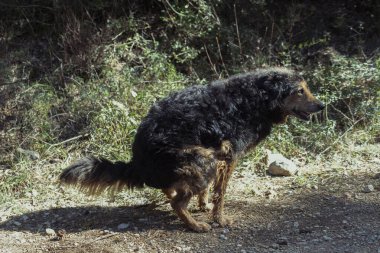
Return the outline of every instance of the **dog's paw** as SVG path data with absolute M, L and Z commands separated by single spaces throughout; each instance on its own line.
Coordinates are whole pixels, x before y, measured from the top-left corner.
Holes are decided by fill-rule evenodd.
M 228 226 L 232 225 L 233 221 L 231 218 L 224 216 L 218 216 L 220 217 L 215 217 L 214 219 L 216 223 L 217 223 L 222 227 Z
M 197 232 L 209 232 L 207 231 L 211 230 L 211 226 L 207 223 L 203 222 L 198 222 L 193 224 L 192 225 L 191 223 L 190 228 L 193 230 Z

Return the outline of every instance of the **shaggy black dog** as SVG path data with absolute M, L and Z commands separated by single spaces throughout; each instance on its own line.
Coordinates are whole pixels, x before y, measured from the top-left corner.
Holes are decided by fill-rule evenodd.
M 83 158 L 64 170 L 60 177 L 61 182 L 78 185 L 93 194 L 108 190 L 120 190 L 125 187 L 130 189 L 143 187 L 145 185 L 160 189 L 171 199 L 171 205 L 181 219 L 194 231 L 208 231 L 211 225 L 193 219 L 186 207 L 193 195 L 198 195 L 199 205 L 202 209 L 207 209 L 207 196 L 209 185 L 214 182 L 213 210 L 212 208 L 213 220 L 223 226 L 232 222 L 223 215 L 223 199 L 228 181 L 238 159 L 267 136 L 275 124 L 286 122 L 287 115 L 293 115 L 304 120 L 308 119 L 310 114 L 322 110 L 324 105 L 313 97 L 302 77 L 290 70 L 279 68 L 271 68 L 234 76 L 228 79 L 214 82 L 206 86 L 195 86 L 176 92 L 154 104 L 139 126 L 133 145 L 133 156 L 130 162 L 113 162 L 92 157 Z

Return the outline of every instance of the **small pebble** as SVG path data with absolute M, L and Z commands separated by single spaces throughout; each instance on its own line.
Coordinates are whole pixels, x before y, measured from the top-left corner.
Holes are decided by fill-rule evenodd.
M 227 240 L 227 236 L 226 236 L 223 234 L 222 233 L 219 237 L 221 238 L 219 239 L 226 240 Z
M 122 223 L 118 225 L 117 228 L 119 230 L 123 230 L 128 228 L 129 226 L 130 225 L 126 223 Z
M 282 245 L 287 245 L 288 243 L 287 238 L 285 237 L 280 237 L 277 242 L 277 244 Z
M 370 185 L 366 185 L 363 189 L 363 192 L 366 193 L 370 193 L 374 191 L 375 190 L 373 185 L 369 184 Z
M 324 237 L 323 235 L 323 239 L 326 241 L 329 241 L 334 240 L 330 237 L 325 235 Z
M 109 234 L 110 232 L 110 230 L 103 230 L 102 233 L 105 234 Z
M 21 243 L 26 243 L 27 242 L 26 239 L 22 238 L 17 240 Z
M 17 226 L 21 226 L 21 223 L 17 221 L 13 221 L 13 224 Z
M 210 225 L 214 228 L 221 226 L 217 223 L 215 222 Z
M 309 228 L 303 228 L 299 230 L 300 235 L 301 234 L 305 234 L 312 233 L 312 230 Z
M 274 242 L 271 246 L 271 248 L 275 249 L 279 249 L 279 244 L 275 243 Z

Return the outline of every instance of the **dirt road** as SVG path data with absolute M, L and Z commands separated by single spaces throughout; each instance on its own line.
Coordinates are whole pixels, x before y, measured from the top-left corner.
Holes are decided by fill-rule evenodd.
M 163 201 L 148 205 L 132 205 L 124 206 L 102 197 L 95 200 L 82 199 L 75 202 L 67 200 L 71 195 L 60 190 L 50 198 L 56 204 L 46 209 L 42 203 L 21 214 L 15 215 L 11 213 L 0 225 L 0 252 L 162 252 L 351 252 L 370 252 L 380 253 L 380 164 L 379 145 L 373 145 L 364 149 L 354 161 L 349 157 L 316 162 L 302 167 L 301 175 L 296 177 L 277 178 L 266 176 L 257 176 L 252 172 L 245 170 L 237 170 L 229 186 L 225 212 L 234 219 L 235 223 L 229 228 L 214 227 L 210 233 L 195 233 L 187 229 L 174 214 L 169 205 Z M 200 220 L 209 220 L 208 214 L 197 212 L 193 202 L 193 215 Z M 62 238 L 53 233 L 48 236 L 46 228 L 51 228 L 56 233 L 62 233 Z

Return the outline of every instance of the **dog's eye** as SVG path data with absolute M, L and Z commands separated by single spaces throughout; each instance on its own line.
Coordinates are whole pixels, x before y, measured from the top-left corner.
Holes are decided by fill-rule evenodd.
M 304 90 L 303 89 L 299 89 L 297 92 L 298 95 L 303 95 L 304 94 Z

